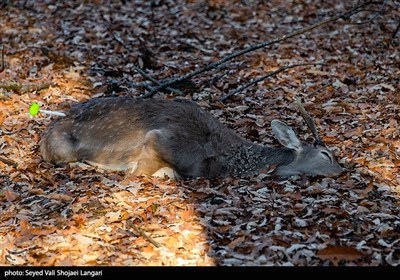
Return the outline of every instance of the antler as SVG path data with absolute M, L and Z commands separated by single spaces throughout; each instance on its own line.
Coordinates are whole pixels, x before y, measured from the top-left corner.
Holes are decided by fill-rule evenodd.
M 319 136 L 315 126 L 315 124 L 313 120 L 306 111 L 301 102 L 299 97 L 296 98 L 296 103 L 299 109 L 301 114 L 307 125 L 311 131 L 315 140 L 314 145 L 325 146 L 324 142 L 323 142 Z

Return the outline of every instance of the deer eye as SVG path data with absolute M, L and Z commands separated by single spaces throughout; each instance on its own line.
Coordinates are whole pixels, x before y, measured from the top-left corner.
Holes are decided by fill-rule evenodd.
M 333 161 L 333 160 L 330 154 L 326 151 L 321 151 L 321 154 L 325 156 L 329 160 L 332 165 Z

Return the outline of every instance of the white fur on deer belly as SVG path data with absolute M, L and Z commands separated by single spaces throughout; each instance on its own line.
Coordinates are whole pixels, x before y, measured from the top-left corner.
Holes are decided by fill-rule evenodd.
M 175 179 L 177 177 L 175 172 L 172 168 L 168 167 L 164 167 L 160 169 L 153 174 L 152 175 L 152 176 L 159 177 L 163 178 L 163 177 L 167 176 L 171 179 Z
M 86 163 L 90 164 L 90 165 L 98 167 L 102 169 L 114 171 L 121 171 L 128 170 L 131 172 L 129 173 L 134 173 L 138 166 L 137 162 L 130 162 L 128 165 L 124 166 L 119 165 L 115 164 L 103 164 L 96 162 L 90 161 L 86 161 Z M 172 179 L 176 179 L 178 177 L 173 169 L 169 167 L 163 167 L 151 175 L 153 176 L 163 178 L 165 177 L 165 175 Z
M 138 164 L 136 163 L 138 162 L 131 162 L 127 165 L 123 166 L 119 164 L 104 164 L 96 162 L 90 161 L 84 161 L 91 165 L 96 166 L 102 169 L 114 171 L 118 171 L 131 170 L 131 172 L 134 172 L 136 169 Z

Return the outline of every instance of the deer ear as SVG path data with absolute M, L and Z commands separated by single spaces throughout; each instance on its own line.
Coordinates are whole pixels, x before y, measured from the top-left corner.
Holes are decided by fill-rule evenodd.
M 290 127 L 284 123 L 278 120 L 274 120 L 271 122 L 271 126 L 274 133 L 279 142 L 284 146 L 288 148 L 293 149 L 298 151 L 301 150 L 301 142 L 294 132 L 291 127 Z

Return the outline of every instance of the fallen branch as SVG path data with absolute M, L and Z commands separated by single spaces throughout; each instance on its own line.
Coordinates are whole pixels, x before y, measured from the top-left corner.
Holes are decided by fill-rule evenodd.
M 46 216 L 53 212 L 55 212 L 70 205 L 75 202 L 75 201 L 77 197 L 74 197 L 72 200 L 59 206 L 55 207 L 55 208 L 50 210 L 43 213 L 32 213 L 33 215 L 38 217 L 42 216 Z
M 251 86 L 259 82 L 266 80 L 266 79 L 279 73 L 289 69 L 302 66 L 317 65 L 323 65 L 320 63 L 306 63 L 302 64 L 295 64 L 282 67 L 272 72 L 267 75 L 260 77 L 242 86 L 220 98 L 220 101 L 223 102 L 227 99 L 238 93 Z
M 375 13 L 371 18 L 365 21 L 357 23 L 358 25 L 362 25 L 371 23 L 374 20 L 382 13 L 384 8 L 387 3 L 388 0 L 384 0 L 382 4 L 381 5 L 380 9 L 376 12 Z
M 40 47 L 41 52 L 57 65 L 61 65 L 70 66 L 74 65 L 74 60 L 64 55 L 60 54 L 59 54 L 51 49 L 43 46 L 44 47 Z
M 209 64 L 202 68 L 191 72 L 183 76 L 163 83 L 150 92 L 141 96 L 143 98 L 149 98 L 156 94 L 159 91 L 175 83 L 187 80 L 197 75 L 215 68 L 228 61 L 245 54 L 267 46 L 284 41 L 288 39 L 305 33 L 327 24 L 338 20 L 342 18 L 346 18 L 358 12 L 365 6 L 372 4 L 374 2 L 366 2 L 357 6 L 346 12 L 326 20 L 317 23 L 308 27 L 302 29 L 282 36 L 276 39 L 266 41 L 231 54 L 222 59 Z
M 395 42 L 395 38 L 396 36 L 399 31 L 400 27 L 400 20 L 395 30 L 392 35 L 392 43 L 393 45 L 397 45 L 396 40 Z
M 154 88 L 150 86 L 150 84 L 146 82 L 128 82 L 127 84 L 129 87 L 144 88 L 149 91 L 152 91 Z
M 320 91 L 330 86 L 332 86 L 333 82 L 330 82 L 312 91 L 312 92 L 306 95 L 309 97 L 311 97 Z
M 143 70 L 136 66 L 133 66 L 134 69 L 145 78 L 157 85 L 160 86 L 161 84 L 162 83 L 153 78 L 143 71 Z M 182 95 L 183 95 L 182 91 L 175 89 L 174 89 L 170 87 L 166 87 L 166 89 L 177 94 Z M 151 86 L 147 85 L 148 88 L 151 88 L 152 91 L 154 89 Z
M 0 72 L 3 72 L 5 69 L 5 64 L 4 59 L 5 53 L 4 46 L 5 45 L 1 44 L 1 61 Z
M 8 253 L 8 254 L 19 255 L 25 254 L 26 252 L 32 249 L 34 249 L 39 246 L 35 245 L 32 245 L 34 246 L 31 246 L 24 248 L 20 250 L 12 250 L 6 249 Z
M 6 164 L 15 167 L 13 168 L 17 168 L 18 167 L 18 163 L 17 163 L 14 161 L 10 160 L 6 158 L 0 157 L 0 161 Z
M 55 84 L 51 82 L 47 82 L 31 83 L 25 84 L 14 82 L 7 82 L 3 83 L 0 83 L 0 88 L 2 88 L 6 90 L 10 90 L 14 91 L 19 94 L 21 94 L 33 91 L 38 91 L 49 88 L 50 86 L 54 86 Z
M 156 241 L 149 236 L 142 230 L 137 227 L 130 220 L 126 220 L 127 225 L 134 229 L 140 235 L 145 239 L 155 246 L 156 248 L 161 247 L 161 244 Z
M 140 68 L 136 66 L 133 66 L 134 70 L 143 76 L 145 78 L 150 81 L 154 84 L 158 86 L 160 86 L 163 84 L 160 82 L 146 73 Z M 132 52 L 131 48 L 127 46 L 120 36 L 118 35 L 120 34 L 113 33 L 113 38 L 121 45 L 127 50 L 130 52 Z M 182 95 L 184 94 L 179 90 L 177 90 L 167 86 L 166 89 L 177 94 Z M 154 89 L 153 87 L 147 84 L 142 86 L 148 90 L 153 91 Z

